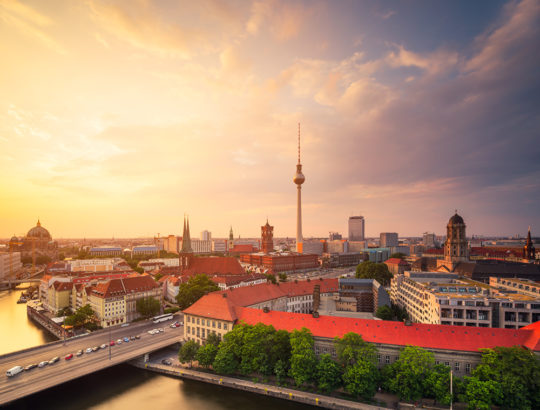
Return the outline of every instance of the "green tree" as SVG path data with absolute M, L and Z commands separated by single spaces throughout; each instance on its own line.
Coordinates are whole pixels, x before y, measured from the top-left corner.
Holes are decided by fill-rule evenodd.
M 494 403 L 505 408 L 518 409 L 540 408 L 540 359 L 532 352 L 518 346 L 513 347 L 497 347 L 493 349 L 482 349 L 482 356 L 480 364 L 473 370 L 472 376 L 480 381 L 486 382 L 491 381 L 497 382 L 503 395 Z
M 279 281 L 282 282 L 286 282 L 287 280 L 287 274 L 285 273 L 280 273 L 279 276 Z
M 176 297 L 179 307 L 183 310 L 189 307 L 203 296 L 211 292 L 219 290 L 218 285 L 213 282 L 205 274 L 199 274 L 189 279 L 186 283 L 179 284 L 179 292 Z
M 267 281 L 272 283 L 274 284 L 278 283 L 277 282 L 275 275 L 271 274 L 267 274 L 265 275 L 267 280 Z
M 439 404 L 449 405 L 451 401 L 450 388 L 450 367 L 440 364 L 436 364 L 428 375 L 424 381 L 424 394 L 428 397 L 433 397 Z M 455 381 L 457 378 L 453 377 Z
M 294 330 L 290 335 L 291 351 L 291 355 L 289 375 L 293 378 L 297 386 L 301 386 L 314 380 L 315 373 L 317 362 L 317 357 L 316 357 L 313 349 L 314 343 L 313 337 L 310 331 L 305 327 L 300 330 Z
M 392 258 L 405 259 L 406 255 L 405 254 L 400 252 L 395 252 L 397 253 L 392 253 L 390 256 L 390 258 Z
M 276 362 L 276 363 L 274 367 L 274 373 L 276 376 L 278 383 L 281 384 L 284 382 L 288 374 L 289 369 L 289 365 L 287 361 L 281 359 Z
M 475 410 L 487 410 L 491 409 L 493 404 L 501 402 L 503 394 L 500 384 L 497 382 L 492 380 L 486 381 L 482 381 L 475 377 L 470 377 L 467 381 L 466 391 L 465 394 L 468 406 L 468 409 Z
M 191 367 L 192 362 L 195 358 L 199 349 L 199 345 L 193 340 L 189 340 L 182 345 L 179 351 L 178 356 L 180 362 L 183 363 L 189 362 Z
M 339 365 L 333 360 L 329 354 L 322 354 L 319 359 L 316 370 L 316 376 L 318 388 L 325 393 L 329 393 L 335 390 L 341 383 L 341 369 Z
M 95 322 L 96 318 L 94 312 L 89 304 L 83 306 L 78 309 L 71 315 L 66 317 L 63 323 L 68 326 L 78 327 L 86 324 L 89 322 Z
M 391 308 L 390 307 L 386 305 L 382 305 L 377 308 L 376 314 L 375 316 L 383 320 L 391 321 L 394 317 L 394 315 Z
M 57 259 L 60 261 L 63 261 L 65 258 L 65 254 L 63 252 L 59 252 L 61 253 L 58 253 Z
M 237 356 L 233 350 L 233 346 L 222 343 L 220 346 L 215 358 L 213 365 L 213 369 L 219 374 L 234 374 L 238 369 L 239 365 L 239 361 Z
M 400 399 L 411 400 L 416 400 L 424 396 L 424 379 L 428 377 L 435 363 L 434 357 L 432 353 L 419 347 L 413 346 L 406 346 L 400 353 L 399 359 L 392 364 L 385 367 L 383 373 L 385 377 L 385 387 L 390 391 L 398 395 Z
M 408 320 L 409 316 L 405 308 L 403 308 L 396 304 L 391 304 L 391 309 L 393 313 L 393 315 L 396 319 L 398 321 Z
M 339 363 L 344 367 L 354 365 L 361 360 L 365 360 L 374 364 L 375 364 L 377 350 L 374 345 L 364 341 L 361 335 L 350 331 L 341 338 L 337 337 L 334 340 L 334 345 Z
M 201 366 L 208 368 L 212 365 L 218 352 L 218 348 L 213 344 L 207 343 L 199 348 L 195 356 L 195 358 Z
M 356 271 L 356 277 L 359 278 L 370 279 L 374 279 L 378 281 L 381 285 L 386 286 L 390 285 L 390 281 L 393 276 L 391 272 L 389 272 L 387 265 L 383 263 L 376 263 L 369 261 L 364 261 L 357 266 Z
M 206 341 L 205 339 L 205 344 L 212 344 L 216 347 L 218 347 L 221 342 L 219 335 L 214 332 L 210 332 L 207 336 Z
M 157 273 L 154 277 L 154 279 L 157 283 L 163 276 L 163 274 L 162 273 Z
M 144 317 L 148 317 L 156 315 L 160 310 L 160 301 L 152 297 L 146 297 L 136 300 L 136 309 L 139 314 Z
M 372 398 L 375 394 L 378 382 L 378 371 L 376 367 L 373 363 L 366 360 L 359 360 L 356 364 L 347 367 L 343 375 L 343 379 L 344 389 L 349 393 L 357 397 L 359 396 L 366 399 Z

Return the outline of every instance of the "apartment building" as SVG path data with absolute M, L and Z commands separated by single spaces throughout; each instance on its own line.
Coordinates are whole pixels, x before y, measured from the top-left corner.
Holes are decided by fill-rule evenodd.
M 0 252 L 0 279 L 6 278 L 17 273 L 22 269 L 21 256 L 20 252 Z
M 453 273 L 427 272 L 406 272 L 402 275 L 397 275 L 392 279 L 390 295 L 393 303 L 405 308 L 414 322 L 460 326 L 477 327 L 489 327 L 515 329 L 520 328 L 540 320 L 540 298 L 526 295 L 515 292 L 511 293 L 495 289 L 486 284 L 462 278 Z

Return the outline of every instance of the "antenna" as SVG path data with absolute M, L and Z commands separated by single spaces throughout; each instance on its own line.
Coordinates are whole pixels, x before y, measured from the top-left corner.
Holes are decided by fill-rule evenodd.
M 298 123 L 298 164 L 300 164 L 300 123 Z

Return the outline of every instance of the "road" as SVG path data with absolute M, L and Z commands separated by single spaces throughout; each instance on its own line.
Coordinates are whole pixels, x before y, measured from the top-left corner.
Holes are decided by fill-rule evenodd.
M 0 357 L 0 405 L 85 375 L 132 359 L 167 346 L 183 339 L 183 327 L 170 328 L 171 321 L 155 324 L 150 321 L 132 323 L 126 327 L 117 327 L 111 330 L 111 339 L 116 340 L 120 338 L 140 335 L 140 339 L 110 347 L 111 358 L 109 360 L 109 347 L 77 357 L 75 354 L 78 350 L 109 343 L 109 332 L 105 331 L 67 340 L 65 345 L 62 343 L 42 346 L 38 349 L 4 357 Z M 5 371 L 17 365 L 23 366 L 51 359 L 56 356 L 60 357 L 60 361 L 54 364 L 22 372 L 12 377 L 7 377 Z M 164 328 L 164 332 L 152 336 L 147 331 L 158 327 Z M 67 361 L 63 358 L 69 353 L 73 353 L 74 357 Z M 174 320 L 179 320 L 177 315 Z

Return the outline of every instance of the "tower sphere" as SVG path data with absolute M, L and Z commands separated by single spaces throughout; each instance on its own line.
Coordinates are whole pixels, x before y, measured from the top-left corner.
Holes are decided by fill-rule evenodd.
M 304 184 L 305 178 L 301 170 L 301 165 L 299 164 L 298 163 L 296 173 L 293 179 L 293 182 L 298 185 Z

